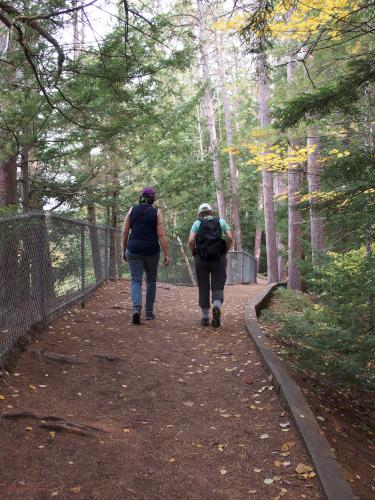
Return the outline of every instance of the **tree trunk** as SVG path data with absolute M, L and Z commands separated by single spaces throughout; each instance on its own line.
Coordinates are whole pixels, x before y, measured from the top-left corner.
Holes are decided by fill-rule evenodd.
M 115 171 L 112 175 L 113 175 L 113 182 L 112 201 L 110 209 L 110 227 L 111 225 L 110 236 L 109 261 L 110 278 L 115 279 L 118 277 L 118 242 L 117 231 L 116 231 L 118 223 L 118 175 Z
M 209 74 L 205 34 L 205 24 L 202 4 L 202 0 L 197 0 L 197 10 L 199 22 L 199 44 L 201 56 L 201 62 L 203 77 L 203 82 L 205 89 L 205 109 L 210 139 L 210 152 L 212 156 L 214 169 L 214 177 L 215 181 L 217 202 L 219 215 L 221 218 L 226 219 L 226 215 L 224 193 L 222 183 L 222 178 L 220 158 L 219 156 L 214 107 Z
M 197 113 L 197 126 L 199 145 L 199 154 L 198 159 L 202 161 L 203 161 L 204 157 L 203 138 L 201 123 L 201 114 L 200 105 L 199 103 L 196 107 Z
M 302 226 L 301 228 L 302 216 L 300 211 L 296 206 L 300 199 L 300 193 L 302 182 L 301 165 L 292 165 L 288 170 L 287 174 L 288 180 L 288 288 L 298 290 L 302 290 L 302 277 L 299 265 L 299 260 L 302 259 Z M 296 62 L 288 55 L 287 74 L 287 81 L 290 86 L 293 82 L 296 66 Z M 292 138 L 289 138 L 290 145 L 289 150 L 292 152 L 297 145 L 296 141 Z
M 254 247 L 254 257 L 256 261 L 256 272 L 259 273 L 260 267 L 261 245 L 262 234 L 263 230 L 258 227 L 256 227 Z M 258 187 L 258 199 L 257 204 L 258 214 L 263 211 L 263 189 L 261 181 Z
M 279 281 L 284 283 L 287 279 L 287 267 L 286 244 L 284 241 L 281 233 L 277 231 L 276 236 L 276 243 L 278 255 L 278 265 Z M 281 195 L 287 194 L 287 176 L 284 172 L 280 172 L 275 175 L 274 182 L 274 190 L 276 199 L 276 203 L 280 203 L 276 198 Z M 284 203 L 283 200 L 281 203 Z
M 226 131 L 227 144 L 228 148 L 233 148 L 233 135 L 228 95 L 226 87 L 226 81 L 223 57 L 221 51 L 220 43 L 216 32 L 216 50 L 218 74 L 220 83 Z M 228 154 L 229 160 L 231 184 L 232 204 L 232 212 L 234 227 L 235 245 L 236 251 L 242 251 L 241 229 L 239 213 L 238 190 L 238 171 L 235 157 L 230 150 Z
M 314 193 L 319 193 L 321 189 L 320 186 L 320 182 L 321 166 L 319 162 L 319 139 L 315 127 L 309 126 L 307 129 L 307 146 L 315 149 L 310 153 L 308 153 L 307 166 L 307 174 L 308 188 L 310 196 L 310 218 L 311 236 L 312 258 L 312 263 L 315 268 L 319 262 L 319 256 L 324 248 L 324 219 L 318 207 L 316 206 L 318 198 L 314 196 Z
M 262 173 L 263 197 L 264 209 L 267 258 L 267 265 L 268 283 L 278 282 L 278 270 L 276 240 L 276 231 L 273 192 L 273 177 L 271 172 L 263 168 Z M 257 66 L 259 78 L 258 89 L 259 115 L 260 127 L 265 128 L 270 125 L 269 110 L 269 98 L 268 79 L 267 58 L 266 54 L 262 53 L 257 56 Z
M 101 253 L 100 252 L 101 248 L 98 233 L 98 229 L 95 227 L 89 226 L 89 231 L 93 264 L 96 283 L 100 282 L 103 278 L 103 273 Z M 94 203 L 88 198 L 87 203 L 87 218 L 90 223 L 96 224 L 96 211 Z
M 194 287 L 195 286 L 197 285 L 194 273 L 188 257 L 186 253 L 182 242 L 180 237 L 178 235 L 177 238 L 176 236 L 177 240 L 178 241 L 181 253 L 186 265 L 188 270 L 189 276 Z
M 302 290 L 302 277 L 299 265 L 299 260 L 302 259 L 302 226 L 301 228 L 302 216 L 300 211 L 296 206 L 300 199 L 300 193 L 302 181 L 302 177 L 301 170 L 299 165 L 296 165 L 288 169 L 288 288 L 296 290 Z M 292 143 L 291 148 L 296 145 Z
M 14 154 L 2 160 L 0 156 L 0 207 L 6 207 L 12 205 L 16 205 L 17 201 L 17 154 Z

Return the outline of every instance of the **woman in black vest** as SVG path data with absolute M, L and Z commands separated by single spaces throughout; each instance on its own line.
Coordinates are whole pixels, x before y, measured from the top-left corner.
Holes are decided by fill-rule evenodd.
M 156 287 L 157 271 L 160 254 L 160 245 L 164 255 L 164 267 L 168 266 L 170 262 L 170 258 L 161 210 L 153 207 L 155 201 L 156 193 L 154 189 L 150 187 L 143 188 L 140 198 L 139 204 L 131 206 L 125 218 L 122 236 L 122 248 L 124 260 L 128 262 L 131 275 L 131 296 L 133 307 L 133 324 L 140 324 L 140 317 L 142 306 L 142 282 L 143 272 L 146 272 L 146 294 L 145 315 L 147 321 L 155 318 L 153 311 L 156 293 Z

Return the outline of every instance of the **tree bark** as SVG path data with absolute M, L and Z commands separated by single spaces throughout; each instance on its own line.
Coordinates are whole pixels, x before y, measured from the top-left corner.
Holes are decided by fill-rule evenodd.
M 301 165 L 292 165 L 288 170 L 287 174 L 288 180 L 288 288 L 296 290 L 302 290 L 302 275 L 300 270 L 299 261 L 302 257 L 302 226 L 301 228 L 302 217 L 301 213 L 297 206 L 300 199 L 300 193 L 302 182 Z M 296 62 L 288 55 L 287 74 L 287 81 L 290 86 L 293 82 L 296 66 Z M 290 144 L 289 149 L 291 153 L 298 144 L 292 137 L 288 139 Z
M 299 165 L 296 165 L 288 169 L 288 253 L 288 288 L 295 290 L 302 290 L 302 277 L 299 265 L 299 260 L 302 259 L 302 226 L 301 228 L 302 216 L 300 211 L 296 206 L 300 199 L 300 194 L 302 179 L 301 169 Z M 291 149 L 297 145 L 292 142 Z
M 270 171 L 263 169 L 262 172 L 263 198 L 267 257 L 267 267 L 268 283 L 278 282 L 278 270 L 276 240 L 276 231 L 273 192 L 273 177 Z M 257 56 L 257 65 L 259 82 L 258 87 L 259 119 L 260 125 L 263 129 L 270 125 L 270 120 L 268 78 L 267 58 L 266 54 L 262 53 Z
M 98 229 L 95 227 L 89 226 L 89 231 L 91 247 L 93 265 L 94 269 L 95 279 L 97 283 L 101 281 L 103 277 L 103 272 L 101 255 L 100 250 L 101 248 L 98 233 Z M 87 218 L 90 223 L 96 224 L 96 209 L 94 204 L 89 197 L 87 203 Z
M 3 159 L 2 160 L 0 156 L 0 207 L 5 207 L 17 204 L 17 154 L 14 154 Z
M 226 81 L 223 57 L 221 51 L 220 42 L 216 33 L 215 41 L 216 43 L 217 67 L 221 90 L 221 94 L 224 112 L 224 116 L 226 131 L 227 144 L 228 148 L 233 148 L 233 133 L 230 112 L 229 100 L 226 85 Z M 238 172 L 236 158 L 230 150 L 228 154 L 229 160 L 231 184 L 232 204 L 232 214 L 234 227 L 235 247 L 237 251 L 242 251 L 241 229 L 239 213 L 238 188 Z
M 317 209 L 317 198 L 313 193 L 319 193 L 321 189 L 320 184 L 321 165 L 319 161 L 320 157 L 319 148 L 319 138 L 315 126 L 309 126 L 307 129 L 307 146 L 315 149 L 310 153 L 308 153 L 307 166 L 307 174 L 308 188 L 310 196 L 310 223 L 311 233 L 312 263 L 315 268 L 319 263 L 319 256 L 324 248 L 324 219 L 318 207 Z
M 258 227 L 256 227 L 254 247 L 254 257 L 256 261 L 256 272 L 259 273 L 260 267 L 261 245 L 262 233 L 264 232 Z M 258 213 L 263 212 L 263 189 L 262 184 L 260 181 L 258 188 L 258 201 L 257 203 Z
M 113 180 L 112 201 L 110 209 L 110 224 L 111 228 L 110 233 L 109 261 L 110 278 L 115 279 L 118 277 L 118 238 L 116 229 L 118 224 L 118 175 L 116 172 L 112 172 Z
M 278 265 L 279 281 L 284 283 L 287 279 L 287 258 L 286 243 L 285 243 L 281 233 L 277 231 L 276 234 L 276 243 L 278 255 Z M 274 190 L 276 199 L 276 203 L 280 203 L 276 198 L 281 195 L 287 194 L 287 175 L 283 172 L 279 172 L 281 173 L 276 174 L 274 181 Z
M 203 82 L 205 89 L 205 109 L 210 139 L 210 151 L 213 161 L 215 185 L 219 217 L 226 219 L 226 215 L 224 193 L 222 182 L 221 166 L 218 148 L 218 144 L 215 120 L 215 115 L 211 85 L 208 67 L 208 61 L 206 45 L 204 12 L 203 14 L 202 0 L 197 0 L 197 9 L 199 24 L 199 45 L 201 57 L 201 64 L 203 76 Z

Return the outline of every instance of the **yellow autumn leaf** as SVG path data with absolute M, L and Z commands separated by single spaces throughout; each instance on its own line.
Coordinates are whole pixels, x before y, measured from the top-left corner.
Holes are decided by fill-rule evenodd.
M 316 473 L 312 471 L 307 473 L 306 473 L 302 475 L 304 478 L 305 479 L 311 479 L 315 477 L 316 475 Z
M 300 463 L 299 463 L 296 468 L 295 471 L 299 474 L 305 474 L 313 471 L 313 468 L 310 466 Z
M 33 429 L 33 427 L 29 426 L 24 429 L 27 431 L 32 431 Z
M 5 400 L 5 396 L 1 394 L 0 395 L 0 400 Z
M 129 433 L 130 431 L 130 429 L 128 428 L 124 428 L 123 431 L 125 433 Z
M 29 388 L 32 390 L 36 390 L 37 388 L 35 385 L 31 384 L 29 384 Z
M 275 460 L 274 462 L 274 466 L 276 467 L 280 467 L 282 464 L 283 463 L 279 460 Z
M 79 493 L 81 491 L 81 487 L 79 486 L 75 486 L 77 487 L 70 488 L 70 491 L 74 493 Z
M 54 438 L 56 434 L 56 432 L 54 431 L 50 431 L 52 432 L 49 432 L 50 437 Z

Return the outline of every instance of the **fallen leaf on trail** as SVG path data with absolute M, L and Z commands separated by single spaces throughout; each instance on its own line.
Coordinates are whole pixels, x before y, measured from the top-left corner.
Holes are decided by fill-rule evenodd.
M 183 405 L 188 407 L 192 407 L 194 404 L 194 403 L 190 401 L 185 401 L 187 402 L 183 402 Z
M 279 460 L 275 460 L 277 461 L 274 461 L 274 466 L 276 467 L 280 467 L 282 464 L 283 463 Z
M 5 396 L 1 394 L 0 395 L 0 400 L 5 400 Z
M 29 426 L 24 429 L 27 431 L 32 431 L 33 429 L 33 427 Z
M 299 463 L 296 468 L 295 471 L 299 474 L 305 474 L 313 471 L 313 468 L 310 466 L 300 463 Z
M 224 418 L 228 418 L 232 415 L 225 413 L 219 415 Z
M 37 389 L 35 385 L 31 384 L 29 384 L 29 388 L 32 390 L 36 390 Z
M 129 433 L 130 431 L 130 429 L 128 428 L 124 428 L 123 431 L 125 433 Z
M 56 491 L 54 492 L 52 492 L 51 495 L 52 497 L 57 496 L 60 494 Z
M 202 444 L 198 442 L 197 443 L 193 442 L 192 445 L 197 448 L 202 448 Z
M 222 475 L 226 475 L 228 471 L 225 469 L 221 469 L 220 472 Z
M 263 470 L 259 468 L 255 468 L 252 470 L 256 473 L 259 473 Z
M 289 449 L 295 446 L 295 442 L 292 441 L 284 443 L 281 447 L 281 452 L 288 452 Z
M 81 491 L 81 487 L 79 486 L 75 486 L 77 487 L 70 488 L 70 491 L 74 493 L 79 493 Z
M 257 490 L 248 490 L 248 493 L 253 495 L 254 494 L 258 493 L 257 492 Z
M 286 423 L 280 423 L 279 426 L 283 428 L 285 428 L 291 425 L 290 424 L 289 422 L 284 422 Z
M 271 478 L 265 478 L 263 482 L 268 485 L 273 484 L 274 480 Z
M 270 437 L 267 433 L 263 433 L 265 434 L 261 434 L 260 437 L 259 435 L 260 439 L 268 439 Z
M 313 472 L 309 472 L 301 475 L 305 478 L 303 479 L 311 479 L 315 477 L 316 475 L 316 473 L 312 471 Z
M 226 445 L 224 444 L 218 444 L 218 447 L 219 451 L 223 452 L 224 448 Z
M 168 460 L 170 462 L 168 463 L 172 463 L 176 462 L 176 459 L 173 457 Z
M 54 438 L 56 434 L 56 432 L 54 431 L 50 431 L 52 432 L 49 432 L 50 437 Z

